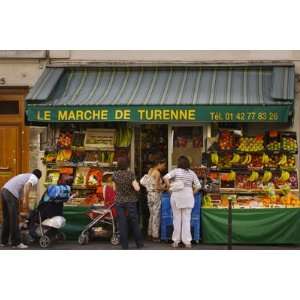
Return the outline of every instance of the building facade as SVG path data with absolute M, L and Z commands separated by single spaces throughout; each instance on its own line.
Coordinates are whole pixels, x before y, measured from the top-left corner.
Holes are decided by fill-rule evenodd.
M 300 51 L 111 51 L 53 50 L 48 51 L 42 50 L 28 51 L 0 51 L 0 103 L 1 107 L 0 118 L 0 137 L 3 141 L 0 153 L 0 186 L 10 177 L 18 173 L 27 171 L 36 168 L 44 168 L 41 160 L 43 153 L 41 146 L 44 127 L 25 126 L 25 97 L 40 77 L 47 66 L 60 67 L 66 68 L 71 67 L 134 66 L 230 66 L 248 66 L 259 65 L 264 66 L 273 65 L 277 66 L 291 64 L 295 65 L 295 87 L 294 118 L 290 130 L 296 131 L 299 139 L 299 133 L 300 109 L 299 105 L 300 79 Z M 42 184 L 38 189 L 38 197 L 43 190 Z

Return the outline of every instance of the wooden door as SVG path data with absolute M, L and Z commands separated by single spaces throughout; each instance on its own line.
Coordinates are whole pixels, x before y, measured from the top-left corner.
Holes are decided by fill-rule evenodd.
M 17 125 L 0 125 L 0 189 L 4 183 L 12 177 L 16 175 L 20 172 L 20 148 L 19 144 L 20 138 L 20 127 Z

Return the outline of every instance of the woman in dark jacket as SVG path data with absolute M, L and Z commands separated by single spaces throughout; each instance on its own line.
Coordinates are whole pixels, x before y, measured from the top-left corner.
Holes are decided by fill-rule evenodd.
M 118 159 L 118 171 L 113 172 L 113 180 L 116 186 L 116 206 L 118 218 L 119 227 L 121 243 L 123 249 L 128 249 L 128 218 L 132 227 L 133 233 L 137 248 L 142 248 L 143 246 L 142 234 L 141 233 L 138 222 L 137 203 L 138 199 L 136 194 L 140 189 L 139 183 L 136 181 L 135 176 L 132 172 L 128 170 L 128 160 L 122 157 Z

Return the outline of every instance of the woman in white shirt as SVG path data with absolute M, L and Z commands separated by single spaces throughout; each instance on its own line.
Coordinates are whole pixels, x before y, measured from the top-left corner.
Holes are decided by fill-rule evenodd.
M 168 174 L 164 176 L 164 180 L 167 186 L 171 191 L 171 204 L 173 215 L 173 223 L 174 229 L 172 237 L 173 242 L 172 246 L 176 249 L 181 241 L 182 241 L 186 248 L 191 248 L 191 243 L 192 239 L 191 232 L 191 213 L 194 206 L 194 193 L 200 189 L 201 185 L 199 180 L 197 176 L 190 168 L 190 163 L 187 157 L 183 156 L 180 156 L 177 164 L 177 168 L 169 172 Z

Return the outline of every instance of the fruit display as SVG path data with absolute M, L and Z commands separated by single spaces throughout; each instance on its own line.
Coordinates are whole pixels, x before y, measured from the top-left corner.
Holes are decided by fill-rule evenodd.
M 290 171 L 289 183 L 290 187 L 295 190 L 298 189 L 298 181 L 297 172 L 295 171 L 291 172 Z
M 297 145 L 297 140 L 295 138 L 286 136 L 283 136 L 282 139 L 282 146 L 283 150 L 294 153 L 297 153 L 298 146 Z
M 102 182 L 103 172 L 102 172 L 98 169 L 91 168 L 88 173 L 87 176 L 87 185 L 90 186 L 100 186 Z
M 263 155 L 253 154 L 251 158 L 251 162 L 248 164 L 248 168 L 255 169 L 259 169 L 263 167 L 263 159 L 264 159 Z
M 232 159 L 230 161 L 231 164 L 234 165 L 239 164 L 241 160 L 241 155 L 237 153 L 234 153 Z
M 108 163 L 109 165 L 112 164 L 112 163 L 114 159 L 114 152 L 108 151 L 101 151 L 100 153 L 99 162 L 102 163 Z
M 99 161 L 99 152 L 97 151 L 88 151 L 86 152 L 85 161 L 88 162 L 95 162 Z
M 272 172 L 271 172 L 267 170 L 265 170 L 263 175 L 262 180 L 263 183 L 267 183 L 271 180 L 273 176 Z
M 252 171 L 248 179 L 250 182 L 253 182 L 258 180 L 259 178 L 259 173 L 256 171 Z
M 60 132 L 59 139 L 58 137 L 57 145 L 59 149 L 67 149 L 71 147 L 72 143 L 72 133 L 70 132 Z
M 252 159 L 252 155 L 250 154 L 246 154 L 242 159 L 241 161 L 241 165 L 247 166 L 251 163 Z
M 219 132 L 219 137 L 218 143 L 220 150 L 229 150 L 233 149 L 234 145 L 234 136 L 232 132 L 228 130 L 224 130 Z
M 264 150 L 264 140 L 263 136 L 257 136 L 255 137 L 241 137 L 240 139 L 240 143 L 238 147 L 238 150 L 242 152 L 258 152 Z
M 115 145 L 118 147 L 122 147 L 120 148 L 126 147 L 126 148 L 130 146 L 132 137 L 132 129 L 128 127 L 124 126 L 120 126 L 118 129 L 116 136 L 116 141 Z
M 211 152 L 210 158 L 213 165 L 217 166 L 219 163 L 219 157 L 218 153 L 214 152 L 212 154 Z
M 221 182 L 221 188 L 234 188 L 235 184 L 236 174 L 234 171 L 232 171 L 228 173 L 222 173 L 220 174 Z
M 211 207 L 213 206 L 212 201 L 212 200 L 211 196 L 207 194 L 207 196 L 206 194 L 203 198 L 203 206 L 206 207 Z
M 274 141 L 270 142 L 269 144 L 267 144 L 266 148 L 268 151 L 272 151 L 277 152 L 275 151 L 280 151 L 281 147 L 281 143 L 278 141 Z
M 230 134 L 226 133 L 223 137 L 222 143 L 219 143 L 219 148 L 211 147 L 212 151 L 209 154 L 210 158 L 211 168 L 215 173 L 208 172 L 207 182 L 217 182 L 218 176 L 220 185 L 215 185 L 216 189 L 213 192 L 210 188 L 207 191 L 212 199 L 212 193 L 219 193 L 219 199 L 209 205 L 223 208 L 228 206 L 228 197 L 231 193 L 237 197 L 234 208 L 239 208 L 284 207 L 288 206 L 293 207 L 300 206 L 300 202 L 298 192 L 298 173 L 296 169 L 296 164 L 297 142 L 295 133 L 291 133 L 275 131 L 271 131 L 266 134 L 253 137 L 244 136 L 239 138 L 239 144 L 235 145 L 231 143 Z M 227 150 L 225 151 L 218 151 L 217 149 Z M 231 150 L 228 146 L 232 146 Z
M 63 150 L 59 150 L 57 155 L 56 160 L 58 162 L 66 162 L 71 160 L 72 154 L 72 150 L 68 149 L 61 149 Z
M 44 161 L 46 163 L 54 163 L 56 161 L 57 157 L 57 152 L 55 151 L 51 151 L 46 153 L 45 152 Z
M 74 185 L 79 186 L 85 186 L 87 183 L 87 178 L 90 168 L 86 167 L 79 167 L 76 169 L 76 173 L 74 181 Z
M 114 168 L 114 160 L 117 158 L 115 148 L 115 144 L 111 143 L 115 141 L 115 134 L 116 130 L 112 129 L 100 129 L 84 130 L 77 128 L 77 131 L 70 131 L 62 130 L 59 134 L 56 145 L 48 149 L 45 153 L 43 160 L 47 167 L 47 172 L 45 184 L 72 184 L 71 189 L 77 192 L 78 196 L 74 200 L 70 201 L 69 205 L 87 205 L 87 203 L 93 203 L 102 199 L 102 173 L 105 171 L 112 171 Z M 118 146 L 117 150 L 128 156 L 128 146 L 130 145 L 132 134 L 132 130 L 123 126 L 118 137 Z M 84 142 L 91 143 L 86 146 Z M 86 138 L 87 133 L 90 135 Z
M 48 170 L 47 173 L 45 182 L 47 185 L 50 184 L 57 184 L 58 181 L 60 176 L 60 173 L 57 171 Z
M 264 164 L 264 167 L 269 168 L 277 168 L 279 167 L 278 163 L 281 159 L 281 155 L 279 154 L 269 154 L 268 157 L 269 157 L 268 162 L 267 160 Z

